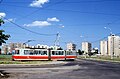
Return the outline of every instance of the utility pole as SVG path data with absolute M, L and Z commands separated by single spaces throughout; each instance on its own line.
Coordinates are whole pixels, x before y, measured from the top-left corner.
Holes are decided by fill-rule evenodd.
M 59 31 L 56 35 L 56 39 L 54 43 L 54 46 L 58 46 L 59 48 L 60 45 L 59 40 L 60 38 Z

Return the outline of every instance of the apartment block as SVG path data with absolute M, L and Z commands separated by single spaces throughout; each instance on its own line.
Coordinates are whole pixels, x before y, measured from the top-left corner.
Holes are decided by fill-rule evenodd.
M 108 42 L 104 40 L 102 41 L 100 41 L 100 54 L 106 56 L 108 55 Z
M 67 50 L 76 50 L 76 44 L 70 43 L 68 43 L 67 46 Z
M 109 35 L 111 36 L 108 36 L 108 55 L 112 56 L 110 55 L 119 56 L 120 56 L 120 36 L 113 35 Z
M 92 44 L 88 42 L 82 42 L 82 51 L 84 51 L 84 53 L 89 54 L 90 53 L 92 48 Z

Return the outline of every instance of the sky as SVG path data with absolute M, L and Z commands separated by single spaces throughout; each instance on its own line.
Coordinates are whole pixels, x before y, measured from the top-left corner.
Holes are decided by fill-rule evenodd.
M 28 43 L 29 44 L 34 45 L 39 44 L 54 45 L 54 41 L 56 40 L 56 35 L 58 32 L 60 37 L 59 39 L 60 45 L 64 48 L 66 47 L 66 43 L 71 42 L 76 44 L 77 48 L 81 48 L 81 43 L 82 41 L 86 41 L 91 42 L 93 47 L 98 47 L 99 49 L 99 43 L 101 39 L 108 36 L 111 32 L 115 34 L 120 33 L 120 0 L 0 0 L 0 18 L 2 18 L 5 22 L 5 24 L 0 27 L 0 29 L 4 29 L 5 30 L 5 34 L 10 34 L 10 36 L 11 36 L 7 42 L 7 43 L 14 42 L 26 43 L 29 40 L 34 40 Z

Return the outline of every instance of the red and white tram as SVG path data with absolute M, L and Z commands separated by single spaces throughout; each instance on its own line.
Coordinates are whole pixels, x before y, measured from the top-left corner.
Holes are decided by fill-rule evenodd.
M 21 49 L 17 48 L 16 50 L 15 48 L 15 51 L 12 57 L 12 60 L 67 60 L 72 59 L 73 61 L 76 57 L 76 51 L 71 51 L 59 50 L 45 49 L 38 49 L 34 48 L 34 49 L 27 48 Z

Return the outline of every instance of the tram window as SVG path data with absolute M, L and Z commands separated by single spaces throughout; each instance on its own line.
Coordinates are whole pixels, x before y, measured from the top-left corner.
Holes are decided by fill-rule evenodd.
M 54 52 L 57 54 L 55 55 L 59 55 L 59 52 L 58 51 Z
M 46 54 L 47 56 L 47 51 L 43 51 L 45 56 Z
M 64 55 L 64 52 L 62 51 L 52 51 L 52 55 Z
M 15 50 L 15 54 L 19 54 L 19 50 Z
M 56 52 L 52 51 L 52 55 L 55 55 L 55 53 Z
M 44 55 L 44 53 L 45 52 L 41 51 L 41 55 Z
M 62 54 L 61 53 L 61 51 L 58 51 L 58 55 Z
M 41 55 L 41 51 L 39 51 L 39 55 Z
M 35 49 L 34 54 L 37 55 L 38 53 L 37 49 L 36 51 Z
M 58 55 L 62 55 L 62 51 L 60 51 L 59 50 Z
M 67 55 L 73 55 L 73 52 L 71 51 L 67 51 Z
M 64 52 L 62 51 L 61 50 L 60 55 L 64 55 Z
M 29 50 L 24 50 L 24 54 L 27 55 L 29 55 Z
M 71 52 L 67 51 L 67 55 L 70 55 L 70 53 Z
M 24 50 L 24 55 L 27 55 L 27 50 Z
M 66 54 L 68 55 L 69 52 L 67 50 Z
M 24 50 L 24 54 L 27 55 L 33 55 L 34 53 L 34 51 L 32 50 Z
M 33 55 L 34 54 L 33 50 L 30 50 L 30 55 Z
M 72 52 L 70 52 L 70 55 L 72 55 Z

